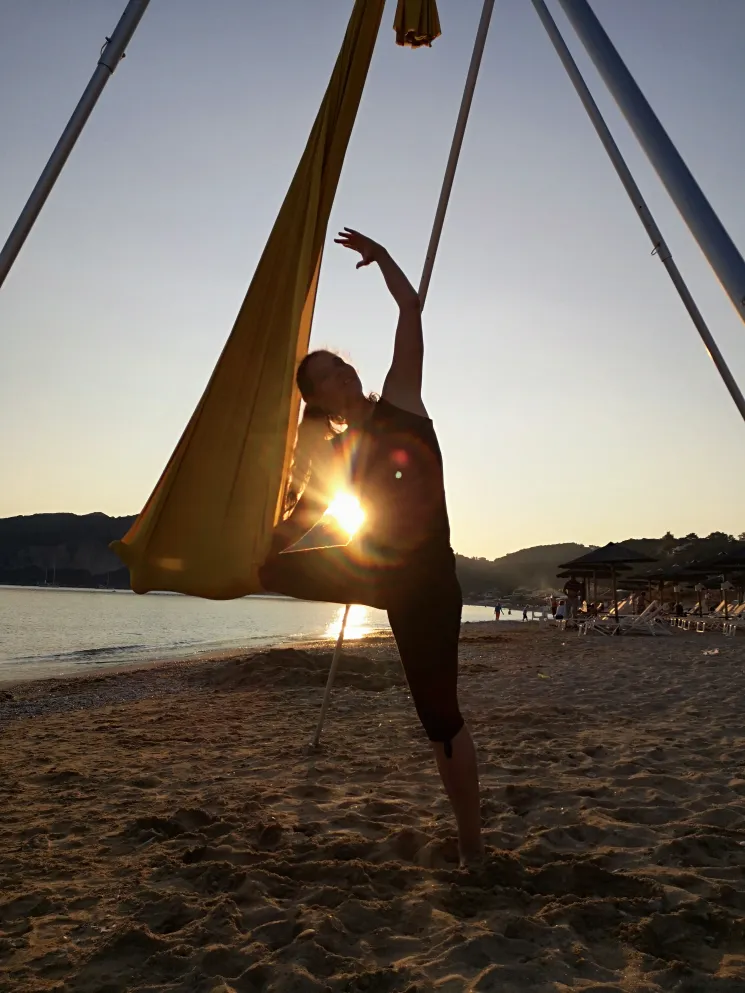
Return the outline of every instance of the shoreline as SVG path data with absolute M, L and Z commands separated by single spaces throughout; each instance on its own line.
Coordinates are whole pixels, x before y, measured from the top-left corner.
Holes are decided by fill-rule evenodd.
M 262 639 L 255 644 L 235 646 L 184 655 L 183 650 L 151 660 L 135 659 L 129 662 L 72 663 L 71 668 L 63 672 L 50 671 L 55 663 L 31 663 L 23 668 L 29 669 L 37 665 L 44 666 L 45 671 L 34 675 L 13 676 L 4 674 L 0 665 L 0 700 L 3 693 L 13 692 L 14 688 L 40 683 L 65 682 L 76 680 L 99 679 L 107 675 L 113 676 L 127 673 L 155 671 L 170 667 L 180 669 L 190 666 L 203 666 L 235 659 L 249 658 L 269 650 L 288 651 L 333 651 L 336 638 L 310 639 L 299 636 L 300 640 L 284 637 Z M 355 654 L 366 646 L 380 642 L 395 648 L 391 631 L 365 633 L 362 637 L 346 639 L 344 644 L 346 653 Z M 466 621 L 461 624 L 461 641 L 476 636 L 486 638 L 497 633 L 496 622 Z M 526 625 L 516 621 L 499 620 L 499 630 L 527 630 Z M 10 670 L 15 662 L 3 663 Z
M 0 663 L 0 689 L 7 690 L 14 685 L 51 680 L 85 679 L 90 676 L 98 676 L 104 673 L 113 674 L 141 669 L 148 669 L 176 663 L 181 664 L 216 661 L 229 657 L 240 656 L 285 644 L 292 648 L 293 643 L 288 639 L 257 638 L 256 644 L 228 646 L 220 649 L 212 648 L 185 654 L 183 649 L 164 650 L 151 660 L 140 658 L 110 662 L 67 662 L 64 671 L 54 672 L 55 666 L 62 664 L 44 660 L 27 662 L 13 660 Z M 15 665 L 26 671 L 21 677 L 10 674 Z M 30 672 L 38 667 L 38 671 L 35 675 Z M 7 674 L 2 670 L 5 666 Z
M 83 645 L 57 653 L 48 636 L 44 651 L 39 654 L 19 654 L 17 649 L 14 657 L 0 658 L 0 688 L 18 682 L 36 679 L 64 678 L 87 672 L 111 671 L 183 658 L 203 659 L 237 653 L 250 653 L 270 646 L 297 645 L 321 637 L 321 629 L 312 624 L 292 634 L 293 620 L 288 616 L 286 624 L 277 629 L 271 622 L 263 634 L 259 620 L 257 633 L 250 634 L 252 620 L 240 631 L 221 631 L 213 624 L 213 636 L 201 637 L 189 644 L 184 644 L 183 640 L 171 643 L 154 631 L 151 643 L 139 645 L 117 644 L 105 629 L 101 631 L 100 640 L 83 640 Z M 296 601 L 291 598 L 271 595 L 244 598 L 245 602 L 266 600 L 291 605 L 300 604 L 305 608 L 319 606 L 313 601 Z M 372 617 L 362 625 L 365 630 L 390 633 L 388 626 L 380 626 L 380 618 Z M 334 627 L 333 612 L 339 613 L 342 607 L 333 605 L 319 605 L 330 608 L 328 622 L 322 622 L 328 632 Z M 100 594 L 100 590 L 64 590 L 54 589 L 61 594 Z M 34 592 L 34 588 L 7 587 L 13 591 Z M 479 605 L 471 614 L 481 617 L 485 611 Z M 484 623 L 484 619 L 477 621 L 464 619 L 463 624 Z M 352 642 L 354 632 L 348 629 L 346 640 Z M 169 598 L 180 598 L 180 594 L 161 594 Z M 467 616 L 473 605 L 463 604 Z M 508 624 L 512 620 L 505 618 L 499 623 Z M 129 597 L 137 595 L 128 590 Z M 11 627 L 11 645 L 14 639 Z

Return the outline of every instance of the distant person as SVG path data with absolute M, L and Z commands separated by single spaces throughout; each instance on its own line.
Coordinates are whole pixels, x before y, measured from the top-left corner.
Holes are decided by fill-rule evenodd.
M 561 600 L 558 605 L 555 615 L 555 618 L 558 622 L 565 619 L 565 610 L 566 606 L 564 600 Z
M 495 621 L 499 622 L 502 609 L 503 609 L 501 603 L 497 603 L 494 608 L 495 617 Z
M 573 619 L 577 617 L 579 598 L 582 589 L 581 585 L 573 574 L 565 585 L 563 592 L 566 597 L 565 611 L 564 616 L 568 619 Z
M 555 620 L 556 616 L 558 607 L 558 602 L 556 598 L 552 596 L 550 607 L 552 616 Z
M 526 605 L 523 610 L 523 622 L 527 622 L 528 620 L 528 608 Z

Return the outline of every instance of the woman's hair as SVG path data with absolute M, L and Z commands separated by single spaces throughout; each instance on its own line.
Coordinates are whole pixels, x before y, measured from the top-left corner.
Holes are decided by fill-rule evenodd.
M 313 385 L 309 370 L 310 360 L 319 355 L 335 354 L 323 349 L 308 352 L 299 364 L 296 374 L 296 383 L 305 403 L 305 407 L 297 431 L 297 435 L 284 504 L 284 517 L 288 516 L 294 508 L 310 478 L 312 463 L 319 460 L 328 450 L 326 446 L 331 438 L 341 433 L 347 427 L 343 418 L 326 412 L 312 402 Z
M 296 383 L 306 406 L 303 415 L 303 420 L 307 418 L 318 421 L 323 419 L 327 421 L 329 436 L 342 430 L 345 423 L 343 418 L 324 411 L 313 403 L 311 399 L 313 392 L 313 384 L 309 369 L 311 360 L 319 356 L 328 355 L 338 359 L 337 354 L 325 349 L 319 349 L 308 353 L 301 361 L 296 372 Z
M 309 369 L 310 360 L 319 355 L 329 355 L 337 357 L 335 353 L 325 349 L 319 349 L 308 353 L 301 361 L 296 372 L 296 383 L 305 403 L 305 407 L 299 424 L 284 504 L 283 516 L 286 518 L 293 510 L 309 481 L 313 462 L 319 463 L 332 454 L 328 446 L 329 441 L 346 430 L 347 425 L 343 416 L 327 412 L 312 402 L 313 384 Z M 371 393 L 367 398 L 372 402 L 376 402 L 379 398 L 377 394 Z

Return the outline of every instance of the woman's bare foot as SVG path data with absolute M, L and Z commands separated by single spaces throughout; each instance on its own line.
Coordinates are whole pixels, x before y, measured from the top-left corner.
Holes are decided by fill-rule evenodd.
M 473 853 L 460 853 L 459 865 L 461 869 L 471 872 L 478 872 L 487 864 L 487 854 L 482 844 L 481 849 Z

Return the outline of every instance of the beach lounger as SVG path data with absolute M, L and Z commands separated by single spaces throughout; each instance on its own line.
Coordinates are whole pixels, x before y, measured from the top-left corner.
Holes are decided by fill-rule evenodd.
M 668 635 L 672 633 L 671 627 L 666 624 L 662 605 L 654 599 L 640 615 L 621 619 L 620 629 L 622 633 L 642 633 L 654 635 L 663 634 Z

